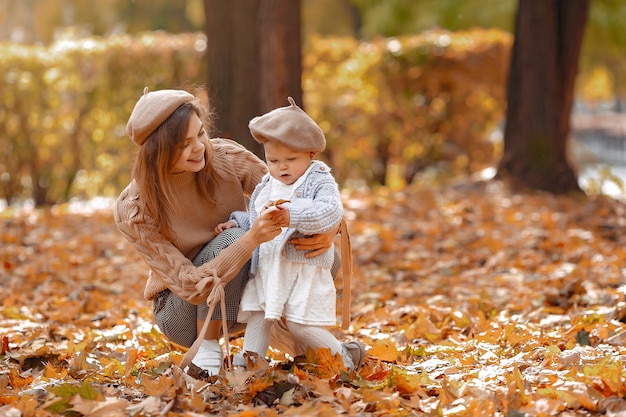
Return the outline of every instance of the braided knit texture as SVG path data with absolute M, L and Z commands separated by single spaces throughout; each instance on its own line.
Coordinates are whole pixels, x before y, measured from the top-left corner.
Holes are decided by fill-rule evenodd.
M 168 288 L 183 299 L 195 304 L 206 302 L 216 284 L 224 285 L 235 276 L 252 255 L 250 251 L 237 242 L 220 252 L 218 256 L 197 268 L 191 261 L 203 246 L 214 237 L 213 230 L 218 223 L 226 221 L 232 211 L 246 209 L 246 197 L 250 196 L 258 182 L 267 171 L 265 164 L 253 154 L 237 143 L 227 139 L 211 139 L 214 157 L 206 162 L 213 165 L 219 177 L 215 183 L 217 206 L 202 198 L 197 191 L 194 172 L 173 175 L 176 197 L 184 209 L 182 213 L 168 213 L 174 235 L 171 240 L 163 236 L 140 200 L 138 185 L 133 181 L 122 191 L 116 203 L 114 217 L 117 228 L 150 267 L 144 294 L 147 299 L 154 299 L 158 293 Z

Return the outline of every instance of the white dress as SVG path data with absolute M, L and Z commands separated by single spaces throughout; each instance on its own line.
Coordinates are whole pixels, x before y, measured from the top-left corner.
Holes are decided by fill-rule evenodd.
M 284 228 L 281 234 L 271 241 L 262 243 L 259 248 L 259 265 L 256 275 L 248 281 L 241 300 L 238 321 L 246 322 L 250 311 L 264 311 L 266 319 L 278 320 L 283 317 L 290 321 L 308 325 L 331 326 L 336 324 L 336 290 L 330 269 L 310 264 L 288 261 L 281 253 L 283 238 L 288 229 Z M 259 194 L 254 204 L 258 214 L 269 200 L 285 199 L 290 201 L 293 191 L 305 180 L 309 170 L 292 185 L 285 185 L 272 177 L 266 186 Z

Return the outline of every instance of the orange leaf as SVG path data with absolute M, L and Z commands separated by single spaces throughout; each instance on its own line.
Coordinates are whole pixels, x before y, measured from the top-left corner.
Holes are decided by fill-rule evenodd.
M 373 341 L 371 350 L 369 350 L 368 355 L 372 356 L 377 357 L 382 361 L 392 362 L 396 362 L 398 358 L 399 353 L 397 348 L 391 340 L 387 339 Z
M 155 379 L 151 379 L 144 377 L 141 382 L 141 384 L 144 388 L 145 395 L 159 397 L 165 396 L 169 397 L 174 394 L 175 388 L 175 384 L 173 378 L 163 375 Z
M 345 369 L 344 363 L 342 358 L 340 354 L 335 354 L 331 353 L 330 349 L 326 348 L 318 348 L 316 353 L 319 366 L 316 373 L 321 378 L 330 378 L 338 374 Z
M 65 378 L 68 374 L 68 372 L 66 368 L 62 368 L 60 372 L 57 372 L 57 370 L 51 363 L 47 362 L 46 364 L 45 362 L 44 372 L 44 376 L 48 378 L 55 379 L 61 379 Z
M 29 372 L 19 373 L 16 368 L 9 368 L 9 375 L 10 383 L 14 390 L 21 391 L 23 387 L 27 386 L 33 382 L 33 375 Z
M 128 383 L 133 381 L 129 381 L 132 377 L 132 373 L 133 369 L 138 357 L 138 350 L 136 349 L 129 349 L 126 360 L 125 367 L 125 377 Z

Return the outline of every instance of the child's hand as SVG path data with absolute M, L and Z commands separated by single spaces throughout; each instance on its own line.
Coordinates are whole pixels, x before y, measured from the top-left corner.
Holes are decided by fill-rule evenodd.
M 278 226 L 283 227 L 288 227 L 290 223 L 290 213 L 288 208 L 282 205 L 273 206 L 274 210 L 271 210 L 269 214 L 273 220 Z
M 291 201 L 289 200 L 279 199 L 277 200 L 271 200 L 266 203 L 261 211 L 261 212 L 266 214 L 277 226 L 282 227 L 288 227 L 290 223 L 290 218 L 289 209 L 285 205 Z
M 214 232 L 216 235 L 220 233 L 226 229 L 232 228 L 236 226 L 234 222 L 233 221 L 230 221 L 226 222 L 218 224 L 214 230 Z
M 277 210 L 282 208 L 281 205 L 290 202 L 290 200 L 280 199 L 276 200 L 269 200 L 263 207 L 262 212 L 270 210 Z

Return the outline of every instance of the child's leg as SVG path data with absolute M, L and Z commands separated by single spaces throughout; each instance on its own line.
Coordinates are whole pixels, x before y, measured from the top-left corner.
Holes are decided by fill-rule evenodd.
M 265 314 L 262 310 L 257 312 L 252 312 L 247 322 L 242 352 L 234 356 L 233 363 L 234 366 L 245 366 L 246 362 L 243 354 L 246 352 L 253 352 L 262 357 L 266 356 L 269 345 L 270 335 L 270 331 L 275 322 L 271 320 L 265 320 Z
M 333 354 L 339 353 L 342 357 L 346 368 L 351 370 L 355 367 L 351 356 L 347 350 L 334 336 L 329 330 L 323 327 L 301 324 L 290 321 L 287 321 L 287 328 L 291 331 L 295 338 L 307 346 L 313 349 L 322 348 L 329 348 Z

